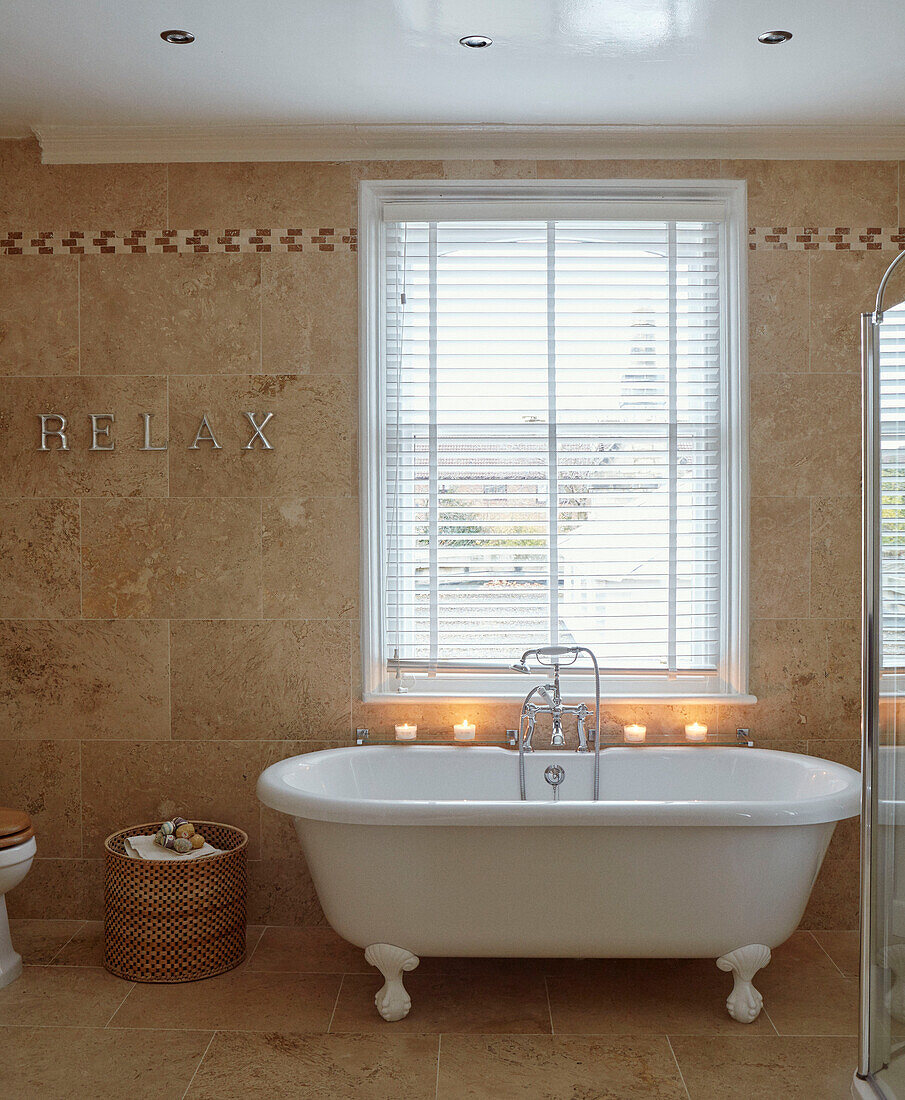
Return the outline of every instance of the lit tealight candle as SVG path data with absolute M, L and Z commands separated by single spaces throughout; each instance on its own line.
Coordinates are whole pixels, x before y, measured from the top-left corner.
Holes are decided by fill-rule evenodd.
M 692 742 L 702 742 L 706 740 L 708 727 L 706 725 L 696 722 L 685 725 L 685 732 L 686 740 Z
M 646 726 L 638 724 L 629 724 L 624 726 L 624 738 L 626 742 L 633 742 L 637 743 L 644 742 L 646 738 Z
M 460 723 L 454 725 L 454 736 L 456 741 L 470 741 L 475 739 L 476 728 L 474 724 L 470 724 L 466 718 Z
M 413 724 L 404 723 L 395 725 L 395 736 L 397 741 L 415 740 L 417 733 L 417 725 Z

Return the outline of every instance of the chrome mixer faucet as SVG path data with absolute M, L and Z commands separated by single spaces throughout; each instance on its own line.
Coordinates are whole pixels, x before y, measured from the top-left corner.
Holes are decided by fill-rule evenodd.
M 579 743 L 578 752 L 587 752 L 589 748 L 586 726 L 589 710 L 585 704 L 567 705 L 563 703 L 560 688 L 560 668 L 574 665 L 582 653 L 588 655 L 593 666 L 595 678 L 595 709 L 593 733 L 595 755 L 594 778 L 594 800 L 599 797 L 600 705 L 600 680 L 598 663 L 594 652 L 585 646 L 545 646 L 526 650 L 512 668 L 526 674 L 531 673 L 528 661 L 532 660 L 543 669 L 552 670 L 552 681 L 533 686 L 524 699 L 520 714 L 518 744 L 521 797 L 525 800 L 524 753 L 534 751 L 533 740 L 538 714 L 550 714 L 552 724 L 551 747 L 563 747 L 565 743 L 563 715 L 575 715 Z

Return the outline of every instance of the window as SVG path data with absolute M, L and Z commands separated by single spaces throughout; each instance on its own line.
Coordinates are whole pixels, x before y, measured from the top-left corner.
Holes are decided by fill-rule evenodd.
M 884 692 L 897 693 L 895 677 L 905 669 L 905 512 L 905 462 L 903 456 L 905 437 L 905 320 L 905 302 L 884 310 L 878 341 L 879 357 L 879 398 L 881 473 L 880 562 L 882 614 L 880 635 Z
M 365 696 L 490 697 L 523 695 L 527 680 L 508 669 L 526 648 L 540 644 L 584 644 L 596 651 L 608 699 L 748 699 L 746 683 L 746 512 L 743 310 L 744 184 L 732 182 L 554 182 L 432 183 L 362 183 L 362 403 L 364 582 L 362 645 Z

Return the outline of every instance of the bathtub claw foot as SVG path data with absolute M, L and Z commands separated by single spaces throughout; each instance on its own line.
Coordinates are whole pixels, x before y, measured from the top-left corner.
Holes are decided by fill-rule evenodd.
M 375 1004 L 379 1013 L 383 1019 L 392 1022 L 400 1020 L 407 1016 L 411 1007 L 411 1000 L 403 985 L 403 973 L 413 971 L 420 963 L 419 957 L 406 950 L 389 944 L 380 943 L 367 946 L 364 957 L 368 963 L 380 970 L 385 979 L 384 984 L 375 996 Z
M 763 996 L 752 984 L 755 974 L 770 962 L 771 956 L 770 949 L 764 945 L 752 944 L 732 951 L 720 957 L 717 961 L 718 968 L 726 972 L 732 972 L 734 981 L 733 989 L 726 1002 L 727 1009 L 731 1017 L 741 1023 L 752 1023 L 759 1015 L 763 1005 Z

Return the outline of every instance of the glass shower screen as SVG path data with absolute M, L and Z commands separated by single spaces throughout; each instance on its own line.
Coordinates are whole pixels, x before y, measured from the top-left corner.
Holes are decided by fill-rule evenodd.
M 863 579 L 863 740 L 861 1012 L 861 1051 L 854 1092 L 861 1097 L 905 1098 L 905 303 L 904 299 L 905 251 L 890 266 L 878 291 L 876 311 L 862 317 L 863 415 L 863 514 L 864 536 Z

